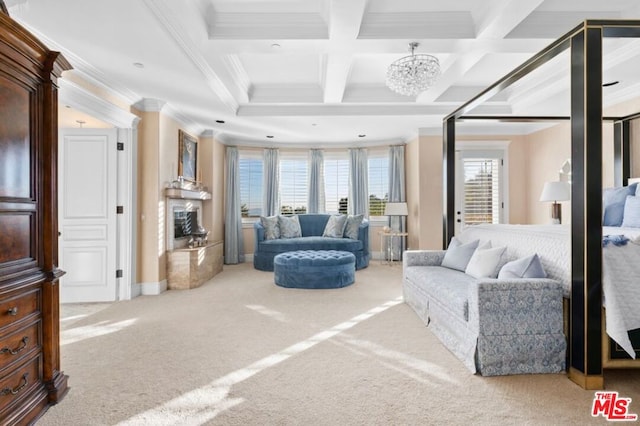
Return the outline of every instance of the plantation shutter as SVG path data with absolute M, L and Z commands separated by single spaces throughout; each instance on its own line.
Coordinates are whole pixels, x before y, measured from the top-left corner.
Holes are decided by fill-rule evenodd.
M 491 223 L 495 224 L 500 223 L 501 200 L 500 193 L 500 187 L 501 159 L 493 158 L 463 158 L 464 176 L 464 221 L 465 225 L 470 225 L 482 223 Z
M 262 153 L 259 151 L 241 151 L 239 153 L 239 160 L 240 200 L 242 217 L 259 217 L 262 213 L 263 180 L 262 182 L 263 164 Z
M 307 212 L 308 190 L 308 152 L 296 153 L 285 154 L 281 153 L 280 158 L 280 190 L 281 214 L 303 214 Z
M 324 163 L 325 189 L 325 204 L 326 212 L 332 214 L 340 213 L 347 214 L 349 174 L 349 158 L 347 152 L 344 152 L 325 152 Z

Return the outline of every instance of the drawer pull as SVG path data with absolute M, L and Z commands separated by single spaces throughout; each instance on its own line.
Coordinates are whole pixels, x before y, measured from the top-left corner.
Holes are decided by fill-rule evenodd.
M 18 307 L 13 307 L 9 309 L 8 309 L 7 313 L 12 316 L 16 316 L 18 312 Z
M 12 355 L 16 355 L 17 354 L 27 347 L 28 341 L 29 341 L 29 337 L 28 336 L 24 336 L 21 340 L 21 344 L 15 349 L 11 349 L 7 347 L 0 349 L 0 353 L 5 354 L 3 353 L 8 353 Z
M 17 394 L 23 389 L 27 386 L 28 382 L 27 377 L 28 379 L 28 373 L 24 373 L 22 377 L 21 382 L 17 387 L 12 389 L 10 388 L 5 388 L 0 391 L 0 396 L 5 396 L 11 394 L 11 395 L 15 395 Z

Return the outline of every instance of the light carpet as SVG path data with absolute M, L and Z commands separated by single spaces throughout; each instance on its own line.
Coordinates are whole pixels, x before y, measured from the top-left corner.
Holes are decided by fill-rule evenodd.
M 225 425 L 518 424 L 604 424 L 605 419 L 590 417 L 594 391 L 586 391 L 569 381 L 565 374 L 488 377 L 474 376 L 437 340 L 408 306 L 401 302 L 401 268 L 372 263 L 369 268 L 356 272 L 356 283 L 346 288 L 327 290 L 282 289 L 273 283 L 273 274 L 254 270 L 250 264 L 225 266 L 224 271 L 199 288 L 131 299 L 78 314 L 79 307 L 65 306 L 62 337 L 62 369 L 68 375 L 71 388 L 65 399 L 42 416 L 37 425 Z M 640 414 L 640 371 L 608 371 L 605 377 L 608 389 L 632 398 L 631 411 Z

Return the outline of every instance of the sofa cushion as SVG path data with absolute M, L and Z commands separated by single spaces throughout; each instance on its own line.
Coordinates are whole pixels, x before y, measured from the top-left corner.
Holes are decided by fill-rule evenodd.
M 331 215 L 325 227 L 324 231 L 322 235 L 324 237 L 343 238 L 344 231 L 346 223 L 347 215 Z
M 464 272 L 471 258 L 479 244 L 479 239 L 465 244 L 463 244 L 455 237 L 453 237 L 443 259 L 441 266 L 452 269 Z
M 288 251 L 307 250 L 337 250 L 353 252 L 364 249 L 362 241 L 345 238 L 313 237 L 300 237 L 300 238 L 269 240 L 263 241 L 259 243 L 259 251 L 267 253 L 280 253 Z
M 477 280 L 463 272 L 439 266 L 412 266 L 404 268 L 405 278 L 413 283 L 427 293 L 430 300 L 435 300 L 454 315 L 465 321 L 469 321 L 469 302 L 470 286 L 476 286 Z
M 278 223 L 280 230 L 280 238 L 297 238 L 302 236 L 300 225 L 297 214 L 293 216 L 278 216 Z
M 547 276 L 537 254 L 536 254 L 509 262 L 502 267 L 498 275 L 498 279 L 521 278 L 546 278 Z
M 640 197 L 636 196 L 628 196 L 625 204 L 623 220 L 622 227 L 640 227 Z
M 364 215 L 361 214 L 357 215 L 349 215 L 347 218 L 345 227 L 344 232 L 344 237 L 356 240 L 358 237 L 359 232 L 359 228 L 364 219 Z
M 272 240 L 280 238 L 280 231 L 278 219 L 278 216 L 274 216 L 266 217 L 261 216 L 260 221 L 264 229 L 265 235 L 265 240 Z
M 330 215 L 326 214 L 302 214 L 298 216 L 301 227 L 303 237 L 316 236 L 322 236 L 327 222 L 329 219 Z

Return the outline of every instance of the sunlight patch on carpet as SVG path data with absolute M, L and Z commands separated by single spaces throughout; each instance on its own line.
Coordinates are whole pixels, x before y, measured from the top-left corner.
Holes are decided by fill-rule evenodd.
M 247 308 L 269 317 L 281 322 L 288 322 L 285 315 L 278 311 L 272 310 L 264 306 L 260 305 L 245 305 Z
M 61 332 L 61 340 L 60 345 L 65 345 L 74 343 L 91 338 L 113 333 L 121 330 L 134 324 L 138 319 L 130 319 L 114 323 L 110 323 L 106 320 L 96 324 L 68 329 Z
M 119 424 L 119 426 L 133 426 L 153 424 L 154 426 L 167 425 L 201 425 L 214 418 L 222 412 L 243 402 L 243 398 L 228 398 L 231 387 L 312 347 L 335 336 L 376 315 L 392 307 L 402 303 L 403 299 L 400 297 L 383 304 L 324 331 L 318 333 L 305 340 L 290 346 L 277 353 L 265 357 L 244 368 L 232 372 L 204 386 L 188 392 L 162 405 L 139 414 Z
M 351 338 L 347 336 L 342 336 L 341 341 L 334 341 L 332 342 L 363 357 L 375 357 L 381 364 L 390 369 L 394 370 L 422 383 L 445 383 L 459 385 L 462 383 L 455 379 L 444 369 L 439 365 L 420 359 L 411 356 L 405 353 L 390 349 L 370 341 Z

